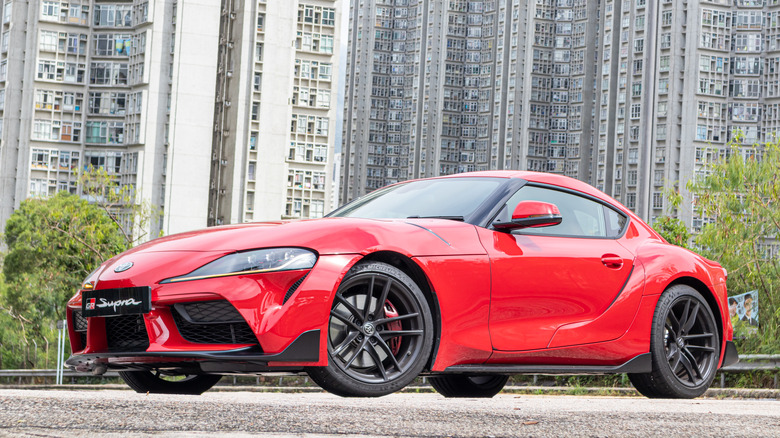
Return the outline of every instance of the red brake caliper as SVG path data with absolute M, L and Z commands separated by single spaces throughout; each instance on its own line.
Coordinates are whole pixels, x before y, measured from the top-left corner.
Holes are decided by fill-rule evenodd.
M 392 318 L 400 316 L 396 310 L 389 301 L 385 301 L 384 306 L 385 318 Z M 400 349 L 401 343 L 401 337 L 394 337 L 387 340 L 388 345 L 395 356 Z M 402 330 L 402 325 L 401 321 L 394 321 L 385 325 L 385 331 L 398 331 Z

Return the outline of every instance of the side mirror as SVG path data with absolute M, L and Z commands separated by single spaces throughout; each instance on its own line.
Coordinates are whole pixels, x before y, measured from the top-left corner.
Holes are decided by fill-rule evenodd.
M 510 230 L 528 228 L 546 227 L 560 224 L 563 220 L 559 210 L 556 205 L 549 203 L 537 201 L 522 201 L 516 207 L 514 211 L 510 222 L 496 222 L 492 225 L 499 230 Z

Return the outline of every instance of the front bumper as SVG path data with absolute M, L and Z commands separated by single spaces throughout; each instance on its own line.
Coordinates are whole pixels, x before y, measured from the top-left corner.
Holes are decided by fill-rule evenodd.
M 263 354 L 256 346 L 226 351 L 146 352 L 116 352 L 81 354 L 74 354 L 65 363 L 79 372 L 92 372 L 99 369 L 130 370 L 161 368 L 177 369 L 181 371 L 235 373 L 260 372 L 270 370 L 269 363 L 275 363 L 274 370 L 284 367 L 285 363 L 319 362 L 320 330 L 311 330 L 302 334 L 283 351 L 275 354 Z
M 322 334 L 326 331 L 331 303 L 340 279 L 356 257 L 352 255 L 321 256 L 312 270 L 243 275 L 160 285 L 155 279 L 159 274 L 141 272 L 120 278 L 116 275 L 101 274 L 95 290 L 151 285 L 151 311 L 143 314 L 82 318 L 81 292 L 68 301 L 68 326 L 73 356 L 66 363 L 82 371 L 101 370 L 105 367 L 114 370 L 193 367 L 211 372 L 252 372 L 265 366 L 272 369 L 327 365 L 327 348 Z M 146 260 L 135 254 L 137 265 L 151 266 L 155 260 Z M 210 304 L 209 310 L 197 309 L 199 303 Z M 229 310 L 229 316 L 213 306 Z

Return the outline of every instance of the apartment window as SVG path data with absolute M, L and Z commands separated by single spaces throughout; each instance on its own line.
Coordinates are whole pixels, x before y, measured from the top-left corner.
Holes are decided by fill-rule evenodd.
M 324 108 L 330 108 L 331 96 L 330 90 L 325 89 L 321 89 L 317 91 L 317 107 Z
M 35 140 L 55 140 L 52 135 L 53 125 L 51 120 L 34 120 L 33 125 L 33 131 L 32 138 Z
M 94 62 L 90 64 L 90 83 L 96 85 L 126 85 L 128 82 L 128 63 L 106 62 Z
M 325 26 L 334 26 L 335 24 L 335 9 L 331 8 L 323 8 L 322 13 L 322 25 Z
M 259 107 L 260 103 L 258 102 L 252 102 L 251 111 L 251 120 L 256 122 L 259 118 Z
M 656 129 L 656 140 L 661 141 L 662 141 L 666 140 L 667 136 L 667 126 L 664 124 L 657 124 Z
M 644 14 L 640 14 L 635 17 L 635 29 L 638 30 L 643 30 L 645 26 L 645 16 Z
M 629 134 L 631 142 L 632 141 L 637 141 L 639 140 L 640 128 L 639 126 L 631 126 L 630 129 Z
M 94 25 L 100 27 L 132 27 L 132 4 L 96 4 L 94 7 Z
M 641 104 L 632 104 L 631 107 L 631 119 L 639 119 L 641 115 Z
M 321 80 L 325 80 L 329 81 L 331 80 L 332 70 L 332 65 L 329 63 L 320 63 L 319 66 L 319 79 Z
M 659 192 L 654 192 L 653 195 L 652 205 L 654 209 L 662 209 L 663 207 L 663 194 Z
M 669 79 L 667 78 L 662 78 L 659 80 L 658 87 L 658 93 L 661 94 L 667 94 L 669 90 Z
M 10 0 L 6 0 L 6 1 L 3 5 L 3 23 L 9 23 L 12 15 L 12 3 Z
M 663 185 L 664 181 L 664 171 L 662 170 L 655 170 L 654 173 L 654 185 Z
M 56 65 L 55 61 L 44 60 L 40 60 L 38 64 L 38 68 L 37 79 L 46 80 L 55 80 L 56 74 Z
M 672 22 L 673 14 L 672 10 L 662 11 L 662 17 L 661 23 L 662 21 L 662 26 L 671 26 Z
M 634 52 L 637 53 L 642 53 L 644 49 L 644 39 L 642 38 L 638 38 L 634 40 Z
M 707 126 L 705 125 L 699 124 L 698 126 L 697 124 L 696 136 L 695 140 L 700 141 L 707 141 Z
M 86 124 L 86 143 L 109 144 L 124 144 L 124 122 L 87 121 Z
M 334 41 L 333 36 L 329 36 L 323 35 L 321 38 L 320 46 L 320 50 L 318 50 L 322 53 L 331 54 L 333 53 L 333 47 Z
M 257 132 L 252 132 L 250 136 L 249 143 L 249 150 L 254 152 L 257 148 L 257 144 L 258 134 Z
M 107 33 L 103 34 L 93 34 L 93 54 L 96 56 L 128 56 L 130 49 L 133 45 L 132 40 L 132 36 L 128 34 L 118 34 Z
M 41 30 L 40 34 L 39 45 L 39 50 L 41 51 L 56 52 L 58 43 L 58 32 L 52 31 Z M 7 32 L 2 35 L 4 40 L 5 42 Z
M 311 209 L 309 217 L 312 218 L 320 218 L 324 216 L 324 200 L 312 200 L 311 205 Z
M 633 209 L 636 208 L 636 193 L 626 193 L 626 207 Z
M 633 61 L 633 74 L 636 75 L 641 74 L 643 70 L 643 59 L 638 59 Z
M 668 102 L 666 101 L 659 101 L 657 105 L 657 110 L 656 110 L 658 118 L 659 117 L 666 117 L 667 115 Z
M 626 172 L 627 180 L 627 185 L 630 186 L 636 186 L 637 184 L 637 170 L 629 170 Z
M 262 79 L 262 73 L 260 72 L 255 72 L 254 75 L 253 87 L 254 91 L 261 91 Z
M 260 31 L 264 31 L 265 21 L 265 13 L 258 13 L 257 16 L 257 30 Z
M 636 148 L 630 148 L 628 151 L 628 164 L 637 164 L 638 162 L 638 149 Z
M 264 51 L 263 43 L 256 43 L 255 52 L 255 61 L 258 62 L 262 62 L 263 60 L 263 49 Z
M 50 1 L 46 0 L 41 2 L 41 19 L 47 21 L 59 21 L 60 9 L 60 1 Z
M 256 178 L 256 163 L 254 162 L 249 162 L 248 164 L 247 177 L 249 181 L 254 181 Z
M 641 82 L 633 82 L 631 87 L 632 93 L 632 97 L 640 97 L 642 93 L 642 86 Z
M 127 93 L 121 92 L 89 92 L 89 113 L 97 115 L 123 115 L 126 113 Z
M 667 32 L 660 34 L 660 48 L 663 49 L 669 49 L 671 46 L 671 33 Z
M 662 72 L 668 72 L 670 69 L 670 57 L 669 55 L 659 56 L 659 71 Z
M 316 134 L 319 135 L 326 136 L 328 135 L 329 125 L 329 119 L 327 118 L 321 117 L 317 117 L 316 128 Z

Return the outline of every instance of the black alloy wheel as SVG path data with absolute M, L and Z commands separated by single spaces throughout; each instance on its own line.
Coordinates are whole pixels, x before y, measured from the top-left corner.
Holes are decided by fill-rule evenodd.
M 403 271 L 388 264 L 373 262 L 356 266 L 349 273 L 336 294 L 330 314 L 328 334 L 328 347 L 329 365 L 325 367 L 309 368 L 309 373 L 313 380 L 326 390 L 342 396 L 381 396 L 397 391 L 412 381 L 422 370 L 430 354 L 432 343 L 432 320 L 428 304 L 420 289 Z
M 449 398 L 465 397 L 474 398 L 491 398 L 500 392 L 503 388 L 508 380 L 509 376 L 503 375 L 478 375 L 474 376 L 462 375 L 444 375 L 428 377 L 428 380 L 435 390 L 443 396 Z
M 117 374 L 134 390 L 139 393 L 178 394 L 199 395 L 211 388 L 221 379 L 222 375 L 173 375 L 163 374 L 159 369 L 152 371 L 121 371 Z
M 720 337 L 712 311 L 700 293 L 688 286 L 676 284 L 663 293 L 656 308 L 651 335 L 651 347 L 653 372 L 643 374 L 629 374 L 630 379 L 638 391 L 651 398 L 696 398 L 707 390 L 715 376 L 720 356 Z

